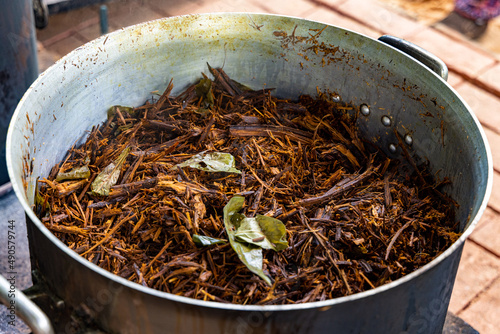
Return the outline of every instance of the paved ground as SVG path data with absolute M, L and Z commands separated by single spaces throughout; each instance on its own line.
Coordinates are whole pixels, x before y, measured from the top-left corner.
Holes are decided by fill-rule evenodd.
M 500 188 L 495 186 L 500 179 L 500 57 L 483 46 L 494 44 L 489 40 L 473 43 L 441 26 L 429 26 L 429 22 L 420 22 L 391 5 L 373 0 L 254 0 L 250 1 L 234 0 L 118 0 L 108 4 L 110 31 L 141 22 L 162 17 L 193 13 L 224 11 L 268 12 L 296 16 L 320 21 L 344 27 L 375 37 L 385 34 L 390 34 L 405 38 L 429 50 L 446 62 L 450 70 L 449 82 L 470 105 L 483 125 L 492 148 L 495 172 L 493 193 L 487 210 L 473 234 L 466 244 L 449 310 L 465 320 L 481 333 L 497 333 L 500 323 Z M 92 6 L 51 17 L 47 28 L 38 32 L 41 68 L 46 66 L 82 44 L 99 36 L 98 13 L 99 6 Z M 495 38 L 494 34 L 485 38 Z
M 405 9 L 405 14 L 428 25 L 434 25 L 437 29 L 445 28 L 440 22 L 448 16 L 450 12 L 454 7 L 455 0 L 378 0 L 388 4 L 393 5 L 394 9 Z M 486 32 L 476 40 L 476 44 L 485 49 L 498 53 L 500 53 L 500 43 L 497 42 L 500 40 L 500 16 L 491 20 L 488 24 L 488 28 Z

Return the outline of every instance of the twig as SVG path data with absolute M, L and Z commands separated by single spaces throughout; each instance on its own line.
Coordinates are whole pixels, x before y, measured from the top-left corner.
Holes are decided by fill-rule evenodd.
M 110 238 L 123 224 L 131 219 L 136 216 L 136 213 L 129 215 L 124 218 L 113 227 L 105 236 L 105 237 L 95 244 L 85 252 L 80 255 L 82 256 L 88 253 L 97 247 L 102 244 Z
M 410 220 L 398 230 L 392 238 L 387 248 L 385 258 L 386 262 L 388 260 L 389 254 L 395 242 L 399 236 L 400 236 L 404 229 L 405 229 L 412 224 L 415 220 Z
M 336 185 L 323 194 L 319 196 L 315 197 L 307 198 L 294 203 L 295 206 L 308 206 L 322 203 L 331 199 L 353 188 L 366 179 L 372 174 L 375 170 L 371 164 L 366 171 L 359 175 L 353 178 L 349 179 L 345 179 L 340 182 Z
M 338 267 L 337 262 L 332 258 L 330 250 L 329 250 L 325 244 L 323 239 L 318 235 L 316 231 L 311 228 L 307 221 L 307 219 L 304 214 L 302 210 L 299 211 L 300 215 L 299 215 L 301 220 L 313 234 L 321 245 L 325 250 L 327 256 L 334 267 L 338 275 L 341 276 L 342 280 L 346 287 L 349 295 L 350 293 L 351 295 L 352 291 L 346 277 L 344 271 Z

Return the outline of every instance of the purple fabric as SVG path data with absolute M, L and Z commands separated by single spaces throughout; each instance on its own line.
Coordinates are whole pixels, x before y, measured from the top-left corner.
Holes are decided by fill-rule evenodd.
M 488 20 L 500 15 L 500 0 L 455 0 L 455 11 L 462 15 L 471 19 L 477 20 L 479 19 L 484 20 Z

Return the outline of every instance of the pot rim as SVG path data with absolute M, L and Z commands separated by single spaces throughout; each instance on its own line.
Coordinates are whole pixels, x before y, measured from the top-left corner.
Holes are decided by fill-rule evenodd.
M 129 281 L 102 268 L 85 259 L 69 248 L 46 227 L 35 214 L 25 199 L 25 191 L 23 185 L 18 183 L 14 177 L 15 173 L 11 156 L 12 138 L 14 130 L 14 120 L 23 112 L 26 97 L 34 87 L 40 85 L 45 76 L 55 71 L 69 58 L 79 54 L 84 55 L 92 50 L 92 45 L 99 45 L 110 36 L 121 34 L 127 31 L 141 26 L 145 26 L 171 20 L 181 20 L 187 18 L 202 18 L 215 16 L 234 17 L 248 16 L 252 17 L 263 16 L 268 17 L 272 16 L 310 22 L 319 22 L 291 16 L 272 14 L 237 12 L 219 12 L 216 13 L 193 14 L 169 17 L 145 22 L 124 28 L 99 37 L 79 47 L 60 59 L 37 78 L 26 92 L 16 108 L 9 127 L 6 144 L 7 167 L 14 191 L 30 220 L 48 239 L 67 255 L 80 264 L 114 282 L 152 296 L 194 306 L 233 311 L 259 311 L 263 312 L 276 311 L 296 311 L 300 310 L 330 307 L 339 304 L 369 297 L 389 290 L 410 281 L 435 267 L 462 246 L 477 224 L 485 210 L 492 191 L 493 177 L 493 167 L 491 151 L 484 131 L 479 121 L 469 106 L 457 92 L 445 81 L 435 73 L 401 51 L 395 50 L 408 57 L 444 84 L 451 90 L 458 103 L 462 103 L 469 113 L 481 136 L 486 153 L 486 159 L 488 176 L 483 199 L 474 218 L 465 229 L 457 241 L 433 260 L 413 272 L 387 284 L 365 291 L 346 296 L 320 301 L 297 304 L 275 305 L 252 305 L 228 304 L 211 301 L 205 301 L 177 295 L 157 290 Z M 394 48 L 363 34 L 327 23 L 321 23 L 380 43 L 383 48 Z

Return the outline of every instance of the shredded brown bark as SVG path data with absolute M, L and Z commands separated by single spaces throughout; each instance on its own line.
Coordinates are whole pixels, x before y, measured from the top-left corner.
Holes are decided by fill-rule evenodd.
M 54 167 L 48 178 L 40 180 L 35 210 L 47 227 L 68 246 L 93 263 L 119 276 L 151 288 L 197 299 L 243 304 L 291 304 L 325 300 L 364 291 L 397 279 L 428 263 L 452 244 L 458 237 L 453 202 L 440 192 L 425 166 L 417 166 L 413 160 L 405 164 L 389 158 L 361 138 L 356 127 L 356 108 L 342 104 L 323 92 L 316 97 L 302 96 L 295 102 L 272 97 L 270 89 L 253 91 L 231 80 L 223 70 L 210 68 L 214 81 L 204 78 L 176 97 L 169 96 L 173 86 L 172 81 L 160 97 L 136 108 L 117 107 L 105 123 L 92 129 L 85 144 L 71 149 L 65 159 Z M 288 248 L 282 251 L 264 250 L 264 271 L 273 281 L 272 287 L 248 270 L 227 242 L 204 247 L 193 242 L 193 234 L 227 240 L 223 219 L 223 208 L 234 194 L 244 196 L 246 200 L 242 213 L 248 217 L 267 215 L 281 220 L 286 226 Z M 224 152 L 233 156 L 241 173 L 211 172 L 177 165 L 201 152 Z M 118 166 L 119 176 L 106 197 L 91 192 L 91 183 L 128 147 L 132 148 L 124 163 Z M 89 176 L 82 179 L 55 181 L 56 174 L 86 165 L 90 171 Z M 412 159 L 406 149 L 404 158 Z

